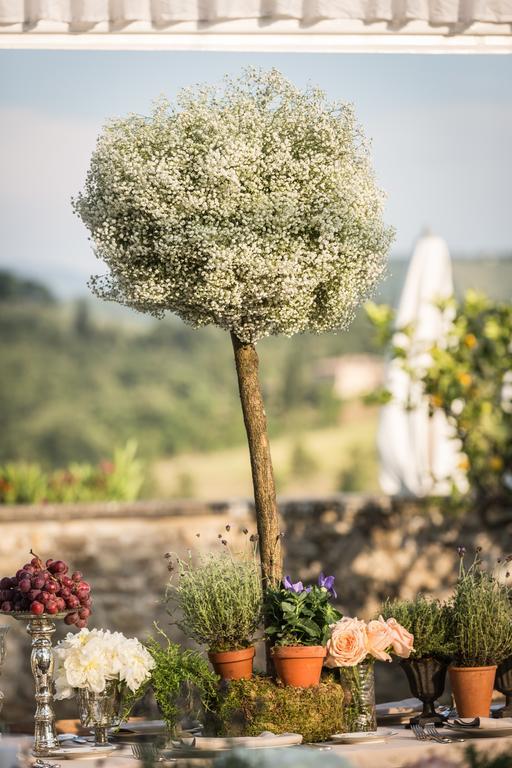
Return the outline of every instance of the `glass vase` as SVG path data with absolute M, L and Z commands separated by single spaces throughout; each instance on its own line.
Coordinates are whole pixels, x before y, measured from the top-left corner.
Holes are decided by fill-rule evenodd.
M 346 731 L 351 732 L 366 732 L 377 730 L 375 702 L 374 665 L 373 660 L 366 660 L 357 665 L 349 667 L 340 667 L 340 680 L 345 694 L 344 711 Z
M 119 726 L 121 721 L 123 702 L 123 687 L 115 680 L 107 682 L 103 692 L 95 693 L 85 688 L 77 690 L 80 721 L 82 726 L 94 728 L 96 746 L 108 745 L 107 729 Z

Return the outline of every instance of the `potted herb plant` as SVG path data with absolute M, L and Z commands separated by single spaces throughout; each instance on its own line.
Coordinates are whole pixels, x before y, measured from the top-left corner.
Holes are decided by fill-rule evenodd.
M 273 644 L 271 652 L 276 672 L 283 684 L 298 687 L 309 687 L 318 685 L 326 652 L 326 644 L 330 634 L 330 626 L 342 616 L 331 604 L 331 599 L 337 597 L 334 587 L 334 577 L 320 574 L 317 584 L 305 587 L 301 581 L 293 583 L 289 576 L 285 577 L 280 585 L 266 590 L 265 612 L 266 620 L 265 634 Z
M 394 619 L 414 636 L 414 648 L 408 658 L 400 660 L 400 664 L 406 675 L 413 696 L 422 700 L 423 708 L 421 715 L 411 718 L 411 723 L 424 722 L 442 722 L 444 718 L 435 711 L 435 701 L 439 699 L 444 690 L 447 670 L 455 647 L 450 637 L 450 630 L 447 607 L 438 600 L 429 599 L 421 594 L 412 600 L 388 600 L 384 603 L 381 613 L 384 619 Z
M 497 580 L 493 574 L 482 569 L 482 564 L 478 551 L 469 569 L 464 566 L 465 548 L 459 547 L 460 566 L 458 579 L 449 608 L 451 631 L 455 643 L 454 664 L 449 671 L 451 684 L 459 716 L 464 717 L 489 716 L 490 707 L 497 666 L 512 654 L 512 610 L 510 602 L 511 593 L 508 587 Z
M 169 568 L 177 572 L 177 583 L 173 583 L 172 576 L 167 591 L 167 598 L 173 605 L 171 616 L 177 608 L 179 612 L 177 624 L 188 637 L 207 647 L 209 658 L 217 674 L 223 679 L 238 679 L 251 677 L 255 652 L 254 637 L 262 618 L 263 599 L 260 572 L 255 549 L 236 554 L 231 551 L 226 540 L 222 539 L 224 551 L 200 554 L 196 560 L 190 554 L 187 560 L 177 558 L 175 562 L 170 559 Z

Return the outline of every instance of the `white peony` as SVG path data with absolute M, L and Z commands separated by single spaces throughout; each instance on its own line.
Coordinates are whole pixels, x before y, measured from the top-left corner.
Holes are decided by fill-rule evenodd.
M 95 693 L 102 693 L 108 680 L 116 680 L 127 685 L 133 693 L 148 679 L 155 662 L 145 647 L 135 638 L 127 638 L 121 633 L 95 629 L 91 630 L 83 629 L 76 635 L 69 634 L 54 648 L 55 664 L 55 687 L 57 700 L 73 697 L 76 688 L 85 688 Z

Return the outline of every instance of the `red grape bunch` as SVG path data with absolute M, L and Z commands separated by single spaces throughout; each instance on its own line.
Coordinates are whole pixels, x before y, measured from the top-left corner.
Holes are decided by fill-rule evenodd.
M 68 576 L 69 567 L 64 561 L 49 559 L 45 563 L 31 551 L 33 558 L 18 571 L 14 577 L 5 577 L 0 580 L 0 610 L 4 612 L 30 612 L 36 616 L 47 614 L 67 613 L 64 620 L 66 624 L 84 628 L 91 613 L 92 603 L 89 584 L 83 578 L 81 572 L 77 571 Z

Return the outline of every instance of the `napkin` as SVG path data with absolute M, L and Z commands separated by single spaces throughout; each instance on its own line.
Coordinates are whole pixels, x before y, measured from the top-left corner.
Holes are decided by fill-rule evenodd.
M 512 728 L 512 718 L 501 718 L 481 717 L 477 719 L 480 721 L 479 725 L 475 725 L 472 723 L 472 719 L 466 718 L 456 718 L 453 720 L 449 720 L 449 723 L 459 727 L 478 727 L 483 730 L 492 730 L 497 729 Z
M 269 740 L 275 746 L 279 746 L 280 743 L 286 743 L 286 745 L 298 744 L 302 743 L 303 737 L 299 734 L 286 734 L 276 735 L 270 732 L 264 732 L 256 737 L 200 737 L 182 738 L 180 742 L 183 746 L 192 747 L 201 750 L 212 750 L 229 749 L 235 747 L 239 747 L 252 748 L 261 746 L 262 739 Z
M 376 711 L 377 715 L 406 714 L 416 711 L 422 710 L 422 704 L 420 700 L 415 698 L 409 698 L 399 701 L 387 702 L 376 705 Z

